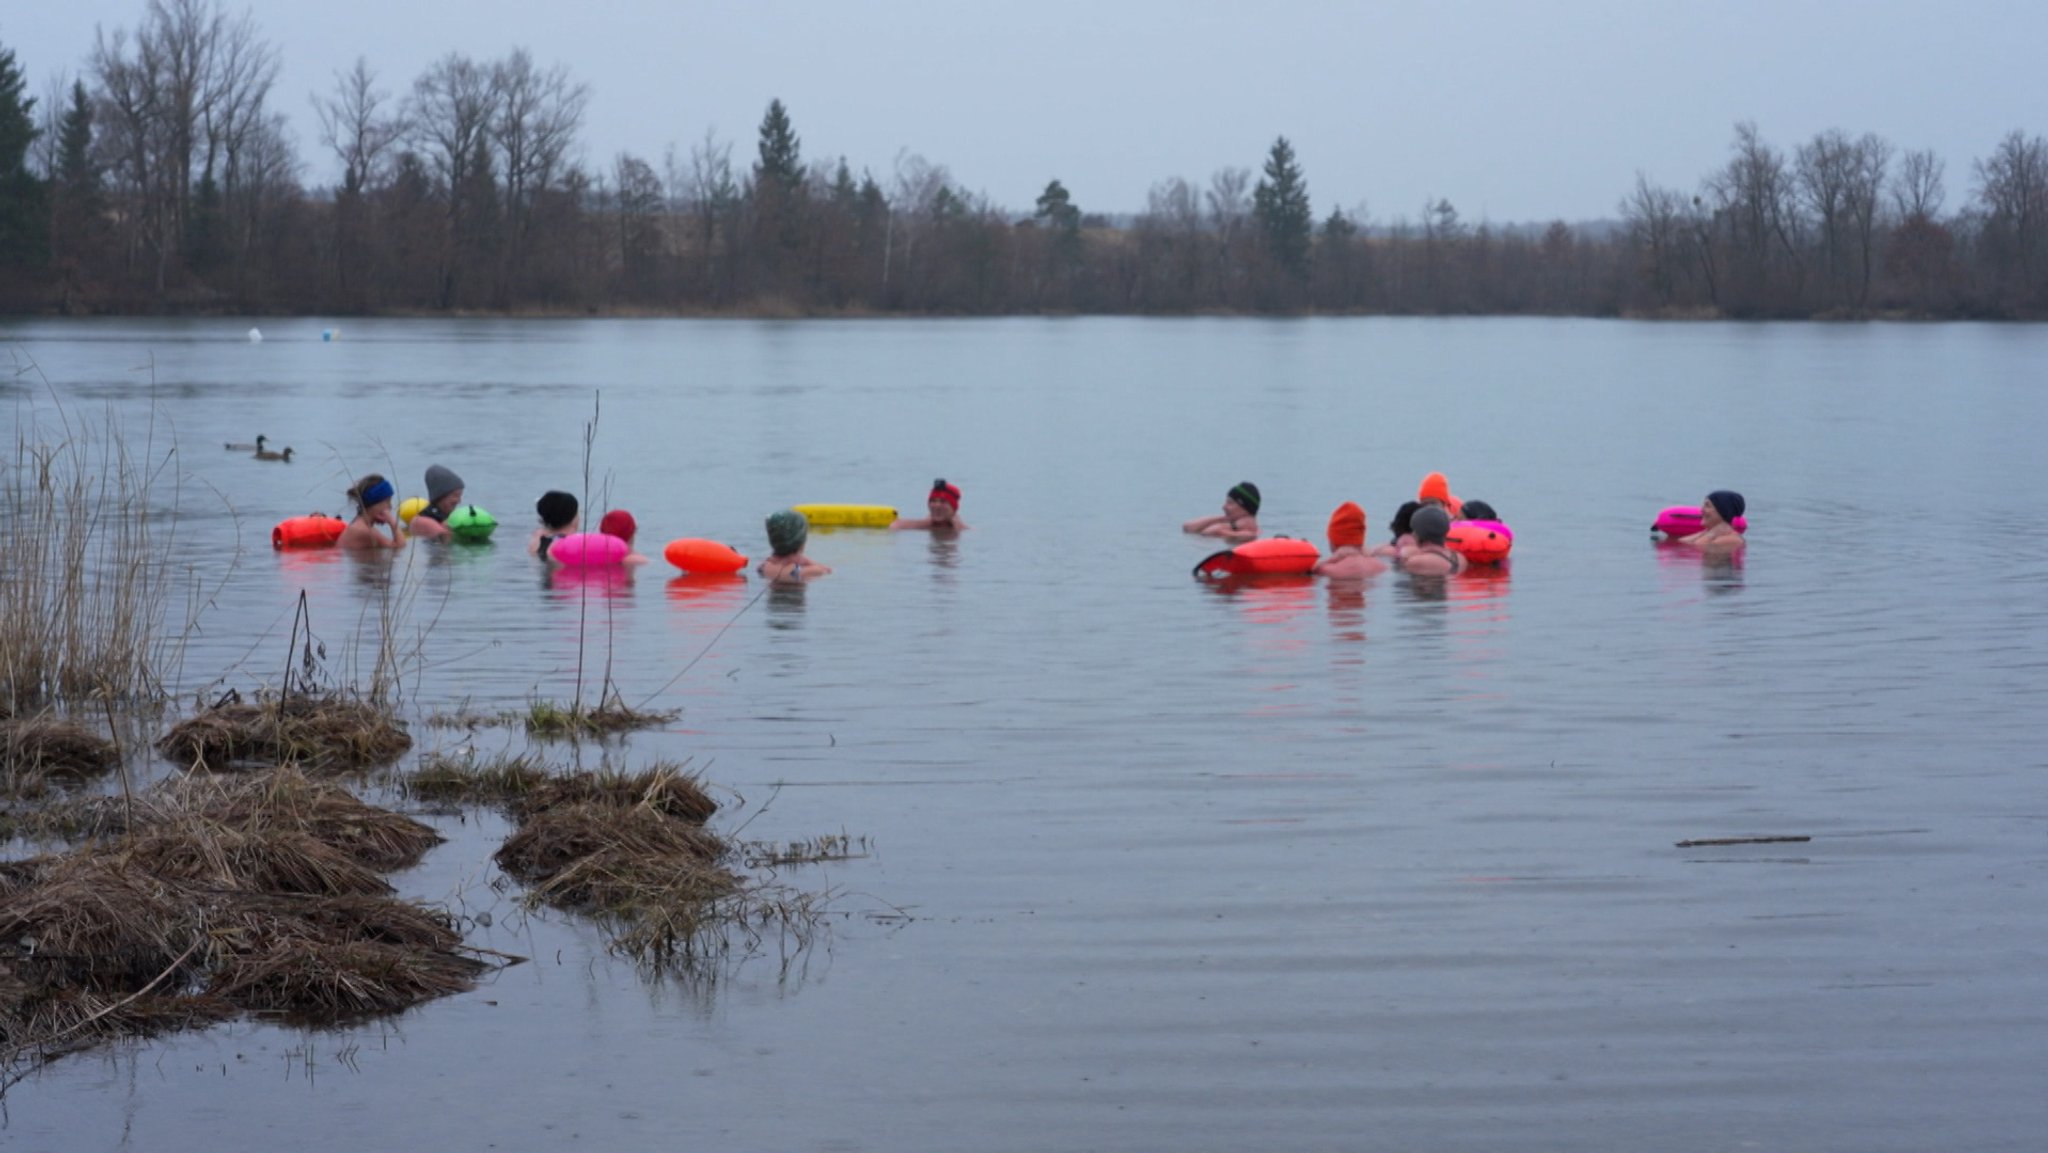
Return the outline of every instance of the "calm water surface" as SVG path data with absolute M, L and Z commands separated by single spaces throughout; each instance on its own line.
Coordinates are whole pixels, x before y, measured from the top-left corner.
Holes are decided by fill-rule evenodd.
M 644 981 L 574 920 L 521 917 L 487 861 L 503 826 L 436 816 L 450 840 L 404 881 L 412 893 L 496 917 L 473 941 L 535 958 L 473 992 L 366 1029 L 307 1034 L 247 1024 L 61 1063 L 9 1093 L 0 1143 L 25 1149 L 238 1147 L 643 1149 L 708 1139 L 736 1149 L 2033 1149 L 2048 1126 L 2047 806 L 2039 716 L 2048 638 L 2048 530 L 2037 480 L 2048 328 L 1659 325 L 1565 321 L 1017 321 L 979 322 L 369 322 L 269 321 L 253 346 L 242 321 L 0 324 L 14 354 L 41 367 L 0 386 L 10 424 L 111 411 L 180 450 L 178 555 L 207 605 L 180 670 L 183 693 L 274 681 L 300 590 L 342 680 L 387 594 L 402 605 L 412 709 L 513 707 L 610 672 L 629 699 L 683 711 L 676 724 L 613 749 L 557 750 L 586 764 L 687 757 L 745 800 L 746 837 L 870 836 L 873 857 L 790 874 L 845 914 L 786 974 L 770 956 L 704 987 Z M 1498 507 L 1518 534 L 1511 569 L 1490 579 L 1210 588 L 1187 575 L 1205 549 L 1176 531 L 1243 478 L 1265 490 L 1267 531 L 1317 538 L 1333 505 L 1357 498 L 1378 527 L 1430 469 Z M 545 576 L 520 548 L 542 488 L 584 488 L 584 429 L 596 415 L 589 491 L 637 515 L 650 554 L 672 536 L 714 536 L 758 555 L 766 513 L 803 500 L 918 504 L 936 474 L 964 488 L 965 536 L 815 531 L 809 552 L 838 574 L 801 590 L 675 580 L 659 560 L 624 585 Z M 431 462 L 449 464 L 505 526 L 492 548 L 410 548 L 392 565 L 268 550 L 271 523 L 341 502 L 353 474 L 386 471 L 411 495 Z M 1719 486 L 1747 493 L 1754 546 L 1734 568 L 1652 547 L 1650 516 Z M 414 728 L 423 748 L 506 748 L 507 736 Z M 1683 850 L 1680 839 L 1805 834 L 1810 843 Z M 297 450 L 287 466 L 221 452 L 260 433 Z

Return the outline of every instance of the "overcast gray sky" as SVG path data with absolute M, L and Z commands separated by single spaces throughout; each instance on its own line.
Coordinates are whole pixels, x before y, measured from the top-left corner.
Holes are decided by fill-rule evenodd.
M 949 168 L 959 184 L 1012 208 L 1028 208 L 1049 179 L 1059 177 L 1086 211 L 1138 211 L 1151 185 L 1177 175 L 1200 184 L 1226 164 L 1257 168 L 1276 134 L 1294 141 L 1319 215 L 1365 201 L 1375 221 L 1418 216 L 1426 199 L 1448 197 L 1468 220 L 1512 221 L 1609 217 L 1639 171 L 1686 189 L 1724 159 L 1735 121 L 1752 118 L 1782 151 L 1828 127 L 1881 134 L 1899 148 L 1934 148 L 1947 161 L 1951 210 L 1968 194 L 1971 164 L 2008 131 L 2048 132 L 2042 46 L 2048 43 L 2048 3 L 1738 0 L 1679 5 L 1631 0 L 1403 0 L 1393 3 L 1173 0 L 1040 0 L 1000 6 L 963 0 L 337 0 L 260 0 L 249 8 L 283 56 L 275 103 L 292 116 L 311 182 L 331 180 L 307 99 L 361 54 L 394 92 L 449 50 L 489 59 L 525 45 L 542 65 L 563 63 L 593 91 L 582 139 L 585 162 L 602 169 L 623 149 L 656 163 L 669 142 L 685 150 L 709 128 L 736 142 L 735 159 L 751 162 L 755 129 L 771 96 L 788 105 L 808 159 L 842 156 L 884 179 L 903 149 Z M 146 0 L 9 0 L 0 10 L 0 43 L 14 49 L 37 94 L 55 73 L 82 71 L 96 29 L 137 25 Z

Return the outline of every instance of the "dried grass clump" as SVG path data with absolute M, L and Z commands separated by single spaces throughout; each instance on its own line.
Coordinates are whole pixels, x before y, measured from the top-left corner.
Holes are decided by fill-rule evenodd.
M 700 777 L 677 764 L 662 762 L 636 773 L 606 771 L 549 779 L 533 788 L 523 805 L 524 811 L 539 811 L 579 804 L 591 804 L 621 809 L 643 807 L 677 820 L 702 826 L 719 808 L 702 785 Z
M 526 755 L 504 755 L 480 761 L 437 754 L 425 759 L 414 773 L 402 782 L 406 794 L 422 801 L 511 805 L 519 802 L 550 778 L 547 768 L 536 759 Z
M 448 914 L 394 898 L 378 870 L 414 862 L 437 835 L 404 817 L 368 806 L 339 789 L 288 771 L 261 777 L 175 780 L 134 800 L 128 830 L 72 851 L 0 865 L 0 1062 L 45 1056 L 104 1040 L 219 1020 L 238 1011 L 261 1012 L 319 1024 L 403 1009 L 426 999 L 469 988 L 487 966 L 466 950 Z
M 586 802 L 533 812 L 506 841 L 494 858 L 508 876 L 537 887 L 551 887 L 547 903 L 567 908 L 601 908 L 611 903 L 602 885 L 603 872 L 575 873 L 576 880 L 557 885 L 553 882 L 593 857 L 622 870 L 625 859 L 646 862 L 649 869 L 688 867 L 714 871 L 727 848 L 719 838 L 703 829 L 647 809 L 626 809 Z
M 194 769 L 224 771 L 255 766 L 293 765 L 318 771 L 349 771 L 390 763 L 411 747 L 411 737 L 372 704 L 343 697 L 294 696 L 255 704 L 238 702 L 217 706 L 177 724 L 156 743 L 163 756 Z
M 44 716 L 0 720 L 0 783 L 11 796 L 40 796 L 54 778 L 62 783 L 76 783 L 115 769 L 119 763 L 119 746 L 75 723 Z
M 340 786 L 314 780 L 292 769 L 249 777 L 196 776 L 167 782 L 160 793 L 174 809 L 193 812 L 220 825 L 252 832 L 292 831 L 305 834 L 338 850 L 357 863 L 382 872 L 411 867 L 443 838 L 429 826 L 398 813 L 367 804 Z

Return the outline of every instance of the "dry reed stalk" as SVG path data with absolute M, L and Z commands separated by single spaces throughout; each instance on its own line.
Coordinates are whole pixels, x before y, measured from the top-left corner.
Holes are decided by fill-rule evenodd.
M 173 805 L 228 827 L 250 832 L 291 831 L 308 835 L 335 848 L 360 864 L 381 872 L 410 867 L 443 838 L 431 828 L 404 815 L 363 802 L 348 791 L 330 783 L 317 781 L 291 769 L 249 777 L 190 776 L 165 783 L 161 794 Z
M 119 420 L 109 411 L 99 425 L 72 419 L 59 403 L 56 414 L 64 427 L 62 440 L 45 441 L 33 417 L 17 428 L 11 457 L 0 466 L 0 513 L 8 528 L 8 547 L 0 553 L 0 697 L 9 712 L 20 713 L 41 702 L 92 697 L 129 699 L 157 697 L 177 640 L 163 631 L 172 573 L 168 559 L 177 502 L 176 483 L 172 482 L 168 507 L 159 507 L 158 483 L 175 455 L 174 448 L 155 461 L 154 426 L 136 455 Z

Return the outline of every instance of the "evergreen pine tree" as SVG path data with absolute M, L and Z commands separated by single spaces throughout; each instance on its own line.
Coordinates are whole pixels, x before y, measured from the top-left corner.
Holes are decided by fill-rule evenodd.
M 803 174 L 800 151 L 800 140 L 794 132 L 788 113 L 779 99 L 773 99 L 759 128 L 758 158 L 754 173 L 757 187 L 773 184 L 786 196 L 795 196 L 802 186 Z
M 40 131 L 33 123 L 34 98 L 25 95 L 25 80 L 12 49 L 0 48 L 0 268 L 22 269 L 42 266 L 47 260 L 47 216 L 44 210 L 44 185 L 27 167 L 28 150 Z
M 1313 224 L 1307 187 L 1289 141 L 1283 136 L 1276 139 L 1265 165 L 1263 177 L 1254 189 L 1253 210 L 1268 249 L 1278 265 L 1296 278 L 1306 278 Z

